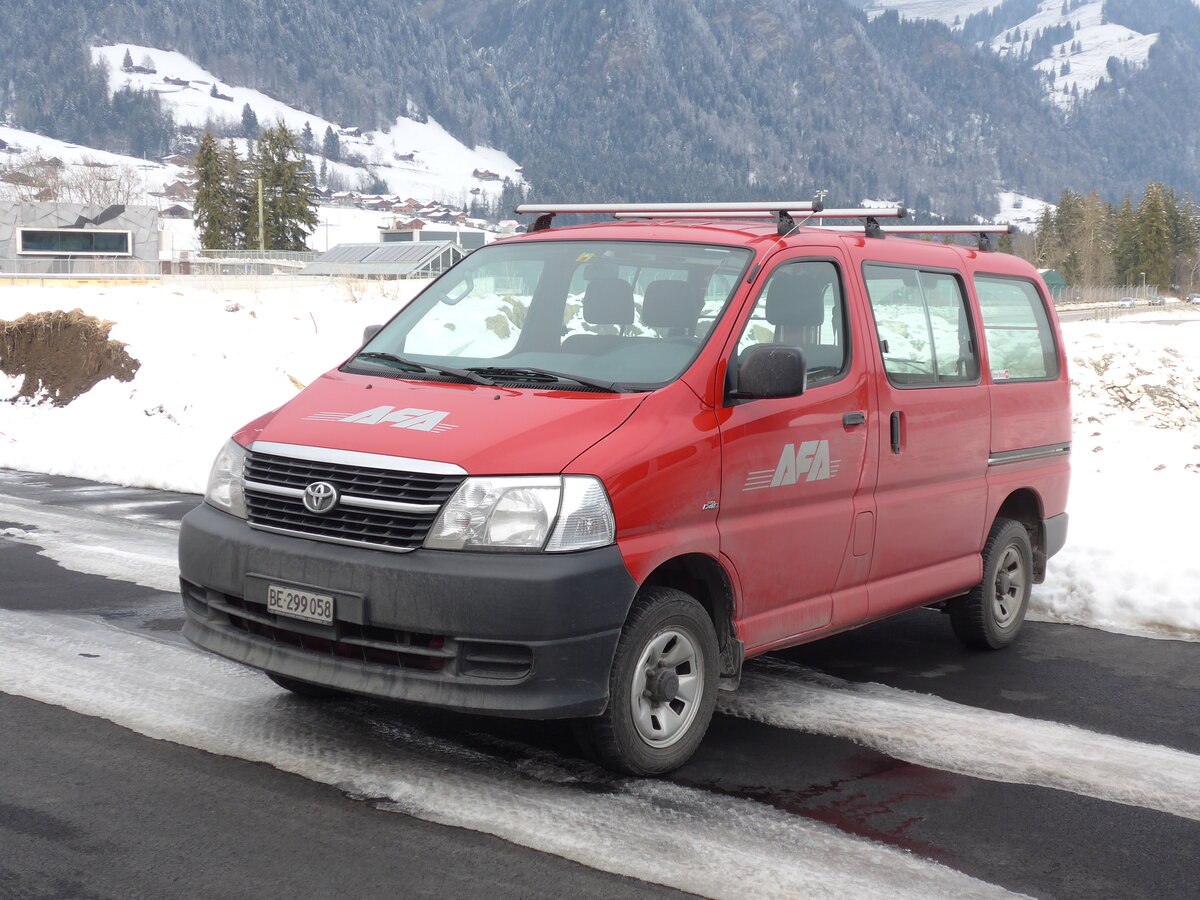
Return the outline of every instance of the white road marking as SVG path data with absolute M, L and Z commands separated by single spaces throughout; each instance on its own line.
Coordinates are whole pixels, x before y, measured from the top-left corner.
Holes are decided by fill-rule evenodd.
M 608 794 L 580 782 L 579 765 L 543 759 L 515 765 L 424 734 L 398 721 L 362 714 L 363 703 L 310 704 L 281 692 L 257 673 L 200 652 L 133 634 L 84 618 L 0 611 L 0 690 L 107 719 L 151 737 L 271 765 L 429 821 L 480 831 L 603 870 L 718 898 L 987 898 L 1012 896 L 1008 892 L 912 854 L 842 833 L 832 827 L 777 811 L 767 805 L 651 780 L 613 779 Z
M 847 738 L 904 761 L 983 779 L 1058 789 L 1107 801 L 1152 809 L 1200 821 L 1200 756 L 1170 748 L 1098 733 L 1074 726 L 971 707 L 931 696 L 878 684 L 857 684 L 793 665 L 767 660 L 748 665 L 738 693 L 721 693 L 717 708 L 725 713 L 780 727 Z

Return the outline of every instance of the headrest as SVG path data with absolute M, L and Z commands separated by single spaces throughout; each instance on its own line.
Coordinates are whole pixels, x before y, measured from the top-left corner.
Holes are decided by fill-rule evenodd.
M 765 314 L 768 322 L 774 326 L 795 327 L 808 327 L 821 325 L 825 319 L 824 294 L 831 284 L 831 280 L 804 273 L 785 273 L 774 274 L 767 291 Z
M 618 277 L 603 277 L 589 281 L 584 294 L 582 309 L 583 318 L 591 324 L 604 325 L 633 325 L 635 314 L 635 306 L 632 288 L 628 283 Z
M 658 280 L 648 284 L 644 293 L 641 318 L 644 325 L 656 328 L 671 328 L 694 329 L 703 306 L 703 296 L 695 287 L 687 282 L 675 280 Z

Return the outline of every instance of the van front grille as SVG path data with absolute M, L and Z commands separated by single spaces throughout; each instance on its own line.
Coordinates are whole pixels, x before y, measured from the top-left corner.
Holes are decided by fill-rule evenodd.
M 399 502 L 441 505 L 465 479 L 464 475 L 441 475 L 399 471 L 291 458 L 251 451 L 247 455 L 245 476 L 248 481 L 302 490 L 313 482 L 324 481 L 331 483 L 343 494 Z
M 251 451 L 247 455 L 245 474 L 248 523 L 258 529 L 301 536 L 324 541 L 398 551 L 411 550 L 421 546 L 442 504 L 463 482 L 465 475 L 442 475 L 399 471 L 291 458 Z M 306 488 L 317 481 L 334 485 L 340 495 L 337 503 L 329 512 L 315 513 L 306 508 L 302 497 Z

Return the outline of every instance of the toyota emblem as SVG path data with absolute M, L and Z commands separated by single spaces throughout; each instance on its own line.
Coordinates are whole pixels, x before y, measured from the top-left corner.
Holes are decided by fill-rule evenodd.
M 303 504 L 308 511 L 317 514 L 323 514 L 332 510 L 339 500 L 339 493 L 336 487 L 328 482 L 321 481 L 309 484 L 303 493 Z

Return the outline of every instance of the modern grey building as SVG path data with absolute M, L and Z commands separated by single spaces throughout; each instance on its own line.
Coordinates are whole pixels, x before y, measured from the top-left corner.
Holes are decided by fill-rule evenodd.
M 449 241 L 468 251 L 483 247 L 487 241 L 488 234 L 478 229 L 468 229 L 451 226 L 426 225 L 419 221 L 388 228 L 380 228 L 380 240 L 385 243 L 404 242 L 419 242 L 428 243 Z
M 159 211 L 151 206 L 101 205 L 43 202 L 0 201 L 0 272 L 82 274 L 96 272 L 135 274 L 144 269 L 147 274 L 157 274 L 159 257 Z

